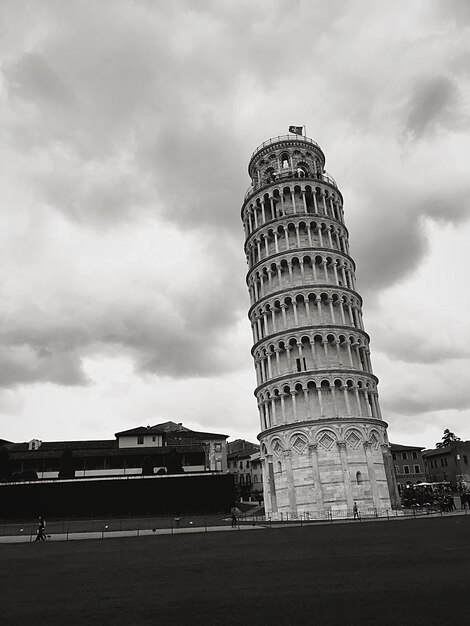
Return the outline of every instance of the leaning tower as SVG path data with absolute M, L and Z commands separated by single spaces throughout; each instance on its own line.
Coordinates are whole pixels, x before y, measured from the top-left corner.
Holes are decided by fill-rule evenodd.
M 246 237 L 245 249 L 248 266 L 247 282 L 251 300 L 249 312 L 254 344 L 252 349 L 257 377 L 256 395 L 260 417 L 260 438 L 266 512 L 274 516 L 351 510 L 355 501 L 360 509 L 384 509 L 396 504 L 397 493 L 386 430 L 387 425 L 382 419 L 377 392 L 378 379 L 372 373 L 368 335 L 364 330 L 361 307 L 363 302 L 355 286 L 355 264 L 349 253 L 348 232 L 344 222 L 343 199 L 334 179 L 325 172 L 325 155 L 316 142 L 304 136 L 286 135 L 269 139 L 254 151 L 247 168 L 252 182 L 246 193 L 241 212 Z

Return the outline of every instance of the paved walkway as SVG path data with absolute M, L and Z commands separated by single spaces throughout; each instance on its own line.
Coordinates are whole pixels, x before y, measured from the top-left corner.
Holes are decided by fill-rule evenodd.
M 379 517 L 371 517 L 354 520 L 350 518 L 343 519 L 279 522 L 259 521 L 252 523 L 248 521 L 243 521 L 235 528 L 231 527 L 229 517 L 226 525 L 212 526 L 193 526 L 181 528 L 132 529 L 124 530 L 108 530 L 105 526 L 101 531 L 65 532 L 59 532 L 48 535 L 47 541 L 60 541 L 94 539 L 103 539 L 125 537 L 189 534 L 211 532 L 234 532 L 252 530 L 263 530 L 271 528 L 283 528 L 299 526 L 305 526 L 370 523 L 418 519 L 429 519 L 439 517 L 470 517 L 470 513 L 465 510 L 458 510 L 451 513 L 436 513 L 412 515 L 394 515 Z M 0 544 L 23 543 L 35 542 L 35 534 L 24 533 L 0 536 Z

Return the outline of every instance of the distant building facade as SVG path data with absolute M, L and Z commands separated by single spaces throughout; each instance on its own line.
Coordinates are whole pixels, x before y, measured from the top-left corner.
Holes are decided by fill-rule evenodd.
M 239 500 L 258 499 L 262 499 L 262 469 L 259 449 L 259 445 L 245 440 L 238 439 L 227 444 L 227 463 L 228 471 L 234 476 L 236 495 Z
M 422 453 L 425 447 L 403 445 L 391 443 L 391 451 L 397 484 L 400 494 L 407 485 L 413 485 L 417 483 L 426 481 L 425 465 Z
M 115 439 L 104 440 L 44 442 L 38 439 L 22 443 L 5 442 L 1 445 L 3 456 L 3 466 L 8 468 L 7 476 L 2 477 L 16 480 L 26 480 L 36 474 L 39 479 L 98 477 L 139 475 L 143 473 L 212 472 L 227 472 L 227 454 L 226 443 L 227 435 L 189 430 L 181 424 L 169 421 L 155 426 L 140 427 L 116 433 Z
M 444 448 L 438 448 L 430 450 L 425 450 L 423 454 L 427 476 L 430 482 L 438 482 L 449 481 L 455 489 L 470 489 L 470 441 L 457 441 Z

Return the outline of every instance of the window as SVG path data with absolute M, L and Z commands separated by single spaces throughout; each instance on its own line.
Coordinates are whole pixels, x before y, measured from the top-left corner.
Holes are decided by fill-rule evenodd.
M 413 459 L 417 459 L 418 457 L 418 456 L 417 452 L 413 451 L 412 453 L 412 457 Z
M 288 153 L 283 153 L 281 156 L 281 160 L 282 168 L 285 169 L 289 168 L 289 157 Z
M 221 443 L 215 443 L 215 446 L 214 447 L 216 452 L 220 452 L 222 448 L 222 447 Z
M 358 485 L 362 484 L 362 475 L 360 471 L 359 471 L 357 472 L 356 473 L 356 481 Z
M 414 465 L 414 473 L 417 474 L 421 473 L 420 469 L 420 465 Z
M 305 357 L 301 357 L 296 359 L 297 371 L 297 372 L 306 371 L 307 367 L 306 366 L 306 361 Z
M 394 451 L 392 454 L 392 458 L 395 462 L 397 459 L 397 455 Z
M 240 485 L 244 485 L 244 476 L 242 475 L 240 475 Z
M 138 437 L 137 435 L 137 443 L 138 445 L 142 445 L 144 443 L 144 439 L 143 435 L 139 435 Z
M 396 476 L 397 475 L 401 472 L 398 470 L 400 470 L 399 466 L 395 465 L 397 466 L 394 466 Z
M 250 465 L 250 461 L 248 459 L 246 462 L 246 466 L 248 469 Z
M 240 469 L 243 469 L 243 463 L 241 460 L 239 464 Z
M 463 455 L 463 459 L 465 464 L 469 464 L 468 463 L 467 455 Z
M 152 436 L 152 442 L 156 442 L 156 436 Z
M 404 474 L 408 474 L 410 473 L 410 469 L 408 465 L 404 465 L 403 468 Z
M 406 452 L 402 452 L 402 458 L 403 460 L 407 460 L 407 454 Z

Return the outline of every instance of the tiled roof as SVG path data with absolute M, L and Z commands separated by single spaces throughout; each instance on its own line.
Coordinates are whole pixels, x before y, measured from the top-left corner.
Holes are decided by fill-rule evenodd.
M 426 448 L 423 446 L 410 446 L 399 444 L 391 443 L 391 448 L 393 451 L 404 450 L 423 450 Z
M 458 449 L 470 452 L 470 441 L 459 441 L 453 442 L 448 446 L 443 448 L 430 449 L 423 451 L 423 456 L 436 456 L 440 455 L 447 454 L 454 452 Z
M 169 421 L 164 423 L 146 427 L 142 426 L 128 430 L 119 432 L 115 434 L 116 437 L 151 434 L 161 434 L 165 433 L 167 440 L 172 439 L 179 439 L 190 438 L 198 440 L 205 439 L 225 439 L 229 436 L 223 434 L 194 431 L 184 427 L 180 424 Z

